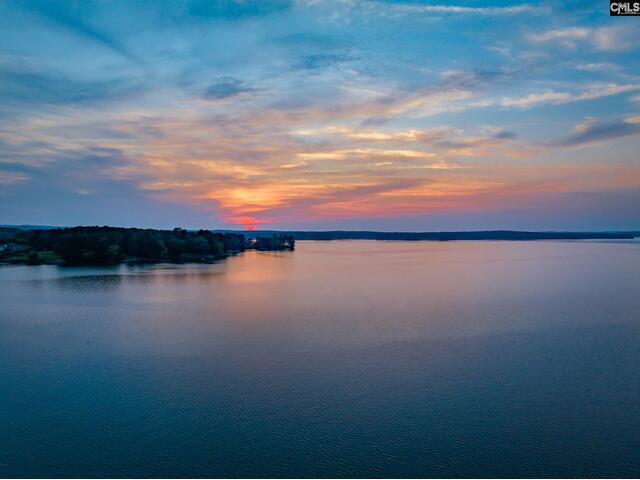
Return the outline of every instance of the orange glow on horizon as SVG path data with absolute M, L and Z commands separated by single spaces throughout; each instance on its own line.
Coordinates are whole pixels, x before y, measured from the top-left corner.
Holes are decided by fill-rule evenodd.
M 255 230 L 257 226 L 265 223 L 269 223 L 271 221 L 268 219 L 263 219 L 255 217 L 247 216 L 239 216 L 237 217 L 232 217 L 228 220 L 243 227 L 245 230 L 250 231 Z

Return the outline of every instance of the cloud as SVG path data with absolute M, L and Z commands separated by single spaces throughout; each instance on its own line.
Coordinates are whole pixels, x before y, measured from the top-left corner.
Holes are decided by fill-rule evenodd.
M 566 28 L 554 30 L 550 30 L 540 33 L 527 35 L 527 39 L 533 42 L 543 42 L 554 41 L 567 42 L 566 44 L 570 46 L 575 46 L 574 41 L 586 39 L 592 34 L 592 29 L 588 28 L 574 27 Z
M 640 84 L 621 84 L 609 83 L 607 84 L 594 84 L 579 93 L 561 92 L 551 91 L 532 93 L 521 97 L 504 97 L 499 101 L 499 105 L 506 107 L 516 107 L 525 109 L 544 104 L 560 104 L 579 101 L 596 99 L 628 92 L 640 90 Z
M 242 80 L 231 77 L 220 77 L 212 84 L 207 87 L 202 94 L 202 99 L 212 101 L 223 100 L 239 96 L 244 94 L 248 94 L 256 90 L 247 86 L 246 86 Z
M 601 121 L 591 118 L 577 125 L 574 133 L 562 139 L 552 143 L 553 146 L 569 147 L 578 146 L 611 140 L 640 134 L 640 116 L 632 116 L 621 120 Z
M 499 7 L 497 6 L 489 6 L 475 7 L 443 4 L 439 5 L 411 5 L 394 3 L 393 6 L 397 11 L 409 13 L 425 13 L 448 14 L 458 14 L 487 15 L 491 16 L 502 15 L 530 14 L 543 13 L 548 9 L 540 5 L 526 4 Z
M 5 171 L 0 170 L 0 185 L 9 185 L 27 180 L 29 178 L 25 174 L 17 172 Z
M 441 86 L 444 88 L 462 88 L 474 90 L 488 86 L 513 82 L 514 79 L 523 74 L 523 72 L 507 67 L 499 67 L 501 68 L 487 69 L 488 68 L 471 70 L 450 69 L 440 72 Z
M 313 54 L 305 56 L 298 64 L 299 68 L 310 70 L 323 70 L 340 64 L 352 60 L 351 56 L 344 54 L 324 53 L 322 54 Z
M 436 198 L 442 189 L 436 186 L 430 189 L 431 195 L 415 196 L 405 205 L 381 196 L 384 192 L 412 186 L 414 190 L 428 181 L 427 174 L 437 175 L 464 168 L 455 161 L 459 158 L 478 158 L 496 154 L 514 135 L 498 129 L 488 129 L 486 135 L 469 136 L 458 130 L 442 128 L 431 131 L 379 131 L 345 126 L 333 128 L 290 130 L 297 122 L 289 123 L 286 117 L 277 122 L 262 122 L 254 117 L 249 127 L 231 120 L 206 126 L 195 124 L 176 125 L 160 145 L 147 151 L 144 156 L 116 170 L 115 174 L 126 180 L 141 175 L 145 178 L 140 184 L 143 189 L 161 197 L 217 209 L 229 222 L 251 219 L 250 224 L 255 225 L 261 220 L 281 221 L 285 218 L 305 216 L 338 215 L 345 217 L 365 214 L 371 216 L 392 208 L 418 211 L 425 198 Z M 462 193 L 467 189 L 465 179 L 454 188 Z M 447 191 L 451 192 L 452 186 L 443 187 Z
M 374 160 L 378 157 L 395 157 L 395 159 L 416 159 L 437 158 L 442 160 L 463 157 L 482 157 L 496 152 L 499 147 L 518 137 L 515 133 L 496 128 L 486 128 L 478 135 L 469 135 L 459 129 L 444 127 L 420 130 L 416 129 L 402 130 L 377 130 L 369 128 L 356 128 L 345 126 L 330 126 L 317 129 L 295 130 L 291 134 L 305 138 L 321 138 L 320 148 L 315 151 L 308 151 L 298 154 L 299 158 L 307 159 L 339 160 L 345 158 Z M 421 168 L 433 168 L 432 162 L 428 164 L 420 164 Z M 371 144 L 380 144 L 384 147 L 371 148 Z M 330 148 L 335 144 L 340 144 L 341 148 Z M 357 148 L 348 148 L 347 145 L 360 146 Z M 394 162 L 394 167 L 398 167 L 398 163 Z M 438 168 L 444 168 L 442 164 Z
M 0 69 L 0 118 L 11 119 L 45 113 L 44 106 L 49 110 L 67 107 L 86 107 L 94 105 L 107 104 L 115 105 L 119 102 L 136 97 L 139 98 L 144 90 L 144 86 L 126 79 L 116 79 L 95 81 L 74 79 L 55 72 L 19 72 Z
M 593 31 L 593 37 L 592 41 L 594 45 L 598 50 L 611 51 L 627 50 L 635 47 L 635 41 L 638 38 L 637 31 L 630 31 L 625 28 L 619 27 L 606 27 L 602 28 L 598 28 Z M 632 35 L 627 35 L 628 33 Z
M 580 64 L 575 67 L 579 70 L 594 72 L 599 71 L 608 72 L 613 72 L 618 71 L 622 68 L 620 66 L 612 63 L 604 62 L 597 63 L 590 63 Z
M 58 72 L 14 65 L 0 64 L 0 98 L 3 102 L 0 106 L 0 115 L 3 111 L 7 114 L 10 107 L 13 114 L 26 114 L 30 106 L 35 108 L 44 105 L 77 105 L 124 99 L 140 93 L 144 86 L 129 79 L 91 80 L 82 80 L 69 77 Z
M 614 27 L 569 27 L 541 32 L 527 35 L 527 40 L 536 43 L 550 43 L 559 44 L 569 48 L 576 48 L 578 44 L 586 44 L 597 50 L 607 51 L 614 50 L 616 51 L 634 48 L 638 36 L 637 31 L 632 30 L 624 26 L 616 26 Z
M 13 2 L 15 4 L 36 16 L 83 39 L 89 40 L 116 53 L 129 60 L 139 62 L 138 57 L 131 52 L 120 40 L 101 31 L 93 27 L 90 22 L 85 19 L 84 16 L 90 16 L 93 9 L 88 5 L 79 4 L 77 8 L 73 8 L 73 4 L 63 0 L 36 0 L 29 2 Z

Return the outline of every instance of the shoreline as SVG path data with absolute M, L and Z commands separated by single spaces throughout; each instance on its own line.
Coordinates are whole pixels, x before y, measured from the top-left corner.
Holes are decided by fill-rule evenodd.
M 224 234 L 202 229 L 196 232 L 178 228 L 171 230 L 162 230 L 100 226 L 81 226 L 69 228 L 20 230 L 4 227 L 0 233 L 0 263 L 35 265 L 43 264 L 66 265 L 115 265 L 125 263 L 212 263 L 247 250 L 272 251 L 295 249 L 295 240 L 290 236 L 281 234 L 247 239 L 243 234 L 229 233 Z

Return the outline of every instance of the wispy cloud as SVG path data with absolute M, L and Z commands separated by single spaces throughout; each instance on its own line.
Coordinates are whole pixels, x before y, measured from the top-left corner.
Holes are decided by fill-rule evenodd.
M 25 174 L 21 173 L 0 170 L 0 185 L 8 185 L 24 181 L 28 178 Z
M 637 30 L 632 30 L 625 26 L 615 26 L 613 27 L 601 27 L 597 28 L 589 27 L 569 27 L 530 34 L 526 37 L 529 41 L 539 43 L 550 43 L 559 44 L 569 48 L 575 48 L 580 44 L 585 44 L 597 50 L 609 51 L 610 50 L 627 50 L 633 48 L 634 39 L 638 38 Z
M 554 30 L 550 30 L 540 33 L 531 34 L 527 36 L 528 40 L 535 42 L 539 42 L 558 41 L 568 46 L 575 46 L 575 41 L 587 39 L 592 33 L 592 29 L 580 27 L 571 27 Z
M 640 134 L 640 116 L 630 116 L 625 118 L 616 120 L 602 121 L 592 118 L 585 120 L 576 126 L 574 133 L 560 140 L 553 143 L 553 145 L 568 147 L 578 146 L 607 141 Z
M 29 115 L 39 111 L 45 106 L 72 106 L 96 104 L 102 102 L 113 102 L 139 96 L 143 90 L 144 85 L 135 79 L 125 78 L 116 78 L 101 80 L 77 79 L 59 72 L 37 68 L 12 65 L 0 65 L 0 116 L 20 116 Z
M 501 106 L 508 107 L 529 108 L 543 104 L 560 104 L 579 101 L 596 99 L 628 92 L 636 91 L 640 90 L 640 84 L 595 84 L 581 92 L 577 93 L 550 91 L 531 93 L 521 97 L 503 97 L 499 103 Z
M 321 70 L 340 65 L 353 59 L 350 55 L 334 53 L 318 53 L 307 55 L 301 59 L 301 61 L 297 63 L 297 67 L 310 70 Z
M 255 92 L 255 89 L 248 86 L 241 80 L 233 77 L 222 77 L 217 79 L 214 83 L 205 88 L 202 95 L 202 99 L 212 101 L 223 100 L 254 92 Z
M 525 13 L 534 13 L 546 11 L 543 7 L 529 4 L 522 4 L 520 5 L 501 7 L 469 7 L 453 5 L 433 5 L 417 6 L 410 9 L 414 11 L 434 13 L 469 14 L 492 15 L 509 15 Z
M 620 70 L 621 68 L 620 66 L 612 63 L 606 62 L 601 62 L 597 63 L 586 63 L 577 65 L 576 68 L 579 70 L 591 72 L 615 72 Z
M 92 26 L 90 22 L 83 18 L 83 14 L 90 15 L 91 9 L 79 8 L 71 9 L 66 2 L 57 0 L 37 0 L 29 2 L 17 2 L 24 10 L 53 25 L 79 37 L 88 40 L 109 50 L 129 60 L 140 61 L 138 57 L 122 42 L 117 38 L 106 33 Z
M 492 15 L 490 16 L 501 15 L 532 14 L 538 14 L 547 12 L 548 10 L 545 6 L 537 4 L 521 4 L 505 6 L 486 6 L 476 7 L 446 4 L 432 5 L 420 5 L 390 2 L 396 11 L 410 13 L 425 13 L 448 14 Z M 378 2 L 381 3 L 389 3 L 387 2 Z

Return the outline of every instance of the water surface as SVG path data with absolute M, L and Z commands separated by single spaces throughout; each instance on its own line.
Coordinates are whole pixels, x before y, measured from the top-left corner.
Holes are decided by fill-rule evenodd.
M 59 477 L 230 477 L 380 477 L 434 477 L 639 476 L 640 468 L 640 245 L 636 242 L 415 242 L 340 241 L 336 242 L 299 242 L 294 253 L 249 252 L 213 265 L 155 265 L 102 268 L 0 267 L 0 476 Z

